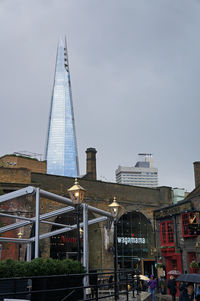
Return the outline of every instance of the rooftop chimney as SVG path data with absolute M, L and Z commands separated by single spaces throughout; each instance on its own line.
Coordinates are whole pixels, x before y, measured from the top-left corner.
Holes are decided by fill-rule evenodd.
M 87 156 L 86 167 L 86 175 L 88 179 L 92 180 L 96 180 L 96 154 L 97 152 L 95 148 L 88 148 L 86 151 Z
M 195 184 L 195 188 L 200 185 L 200 161 L 197 161 L 193 163 L 194 165 L 194 172 Z

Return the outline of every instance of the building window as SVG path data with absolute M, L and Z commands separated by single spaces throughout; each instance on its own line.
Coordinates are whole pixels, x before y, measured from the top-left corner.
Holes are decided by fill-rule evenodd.
M 160 224 L 160 233 L 161 245 L 174 245 L 174 226 L 173 221 L 166 221 L 161 223 Z
M 188 252 L 188 262 L 190 273 L 193 273 L 191 266 L 190 268 L 190 263 L 193 261 L 197 261 L 197 254 L 194 252 Z
M 195 212 L 186 212 L 188 213 L 184 213 L 181 215 L 182 225 L 182 233 L 183 237 L 193 237 L 197 235 L 191 230 L 193 229 L 190 229 L 189 225 L 193 224 L 197 224 L 197 218 L 194 213 Z

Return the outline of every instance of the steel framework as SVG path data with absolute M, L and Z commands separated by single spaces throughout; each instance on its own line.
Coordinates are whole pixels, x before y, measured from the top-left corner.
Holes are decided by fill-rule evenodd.
M 27 239 L 21 238 L 0 237 L 0 242 L 9 242 L 23 244 L 27 244 L 27 256 L 26 260 L 29 261 L 31 260 L 31 246 L 34 241 L 35 245 L 35 252 L 34 256 L 36 259 L 39 255 L 39 240 L 50 237 L 59 234 L 71 231 L 77 228 L 77 224 L 69 225 L 61 224 L 47 221 L 45 220 L 71 211 L 75 209 L 71 200 L 68 198 L 52 193 L 48 192 L 37 187 L 28 186 L 28 187 L 0 196 L 0 204 L 7 201 L 23 196 L 30 195 L 35 195 L 35 217 L 29 218 L 22 216 L 15 215 L 3 213 L 0 213 L 0 216 L 23 220 L 0 228 L 0 234 L 12 230 L 16 229 L 35 223 L 35 236 Z M 83 211 L 83 221 L 80 225 L 83 229 L 83 263 L 88 273 L 88 225 L 104 221 L 108 219 L 112 219 L 112 215 L 108 212 L 83 203 L 81 206 Z M 50 199 L 63 204 L 67 206 L 60 209 L 49 212 L 44 214 L 40 214 L 40 196 Z M 40 223 L 46 223 L 60 227 L 60 229 L 45 233 L 40 235 Z M 88 210 L 101 216 L 88 221 Z

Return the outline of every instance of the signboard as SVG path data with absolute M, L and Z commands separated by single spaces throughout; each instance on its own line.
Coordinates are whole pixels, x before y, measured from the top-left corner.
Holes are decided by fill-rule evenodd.
M 180 214 L 186 211 L 192 210 L 191 209 L 191 202 L 189 201 L 186 203 L 182 204 L 178 204 L 165 209 L 166 208 L 161 209 L 157 211 L 157 209 L 154 213 L 155 219 L 159 219 L 165 217 L 177 214 Z
M 138 244 L 145 244 L 145 238 L 128 237 L 118 237 L 117 239 L 118 243 L 121 243 L 126 245 L 129 244 L 135 244 L 133 243 Z

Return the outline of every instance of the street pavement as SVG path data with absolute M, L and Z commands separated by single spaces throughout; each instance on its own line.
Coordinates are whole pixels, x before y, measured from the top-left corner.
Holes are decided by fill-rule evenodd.
M 135 298 L 133 298 L 133 296 L 132 292 L 129 292 L 129 294 L 128 301 L 151 301 L 151 294 L 147 292 L 142 292 L 138 295 L 137 296 L 135 292 Z M 155 301 L 171 301 L 172 299 L 170 295 L 155 294 Z M 124 294 L 119 296 L 119 301 L 127 301 L 127 296 Z M 110 301 L 114 300 L 114 296 L 110 297 L 107 298 L 102 300 L 108 301 Z
M 131 292 L 129 292 L 128 300 L 131 301 L 151 301 L 151 294 L 147 292 L 141 292 L 138 296 L 135 291 L 135 298 L 133 298 L 133 293 Z M 127 301 L 127 297 L 124 293 L 123 295 L 120 295 L 118 300 L 121 301 Z M 105 299 L 101 299 L 103 300 L 108 301 L 114 300 L 114 296 L 110 297 L 109 297 Z

